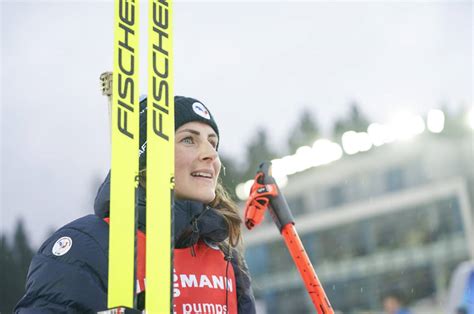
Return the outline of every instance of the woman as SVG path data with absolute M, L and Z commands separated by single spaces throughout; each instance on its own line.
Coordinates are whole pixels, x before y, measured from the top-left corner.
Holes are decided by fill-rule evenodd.
M 238 214 L 238 207 L 230 200 L 218 179 L 221 167 L 218 154 L 219 130 L 213 117 L 204 105 L 195 99 L 175 96 L 175 203 L 173 207 L 174 219 L 174 308 L 174 313 L 255 313 L 255 304 L 248 271 L 239 248 L 241 219 Z M 16 306 L 15 313 L 68 312 L 96 312 L 107 308 L 107 293 L 108 223 L 110 196 L 110 172 L 99 190 L 94 206 L 96 214 L 83 217 L 61 228 L 42 245 L 32 261 L 27 278 L 26 293 Z M 140 102 L 140 184 L 137 190 L 138 223 L 139 229 L 137 235 L 138 250 L 137 265 L 137 307 L 143 310 L 146 290 L 145 283 L 145 246 L 146 222 L 145 218 L 146 160 L 146 98 Z

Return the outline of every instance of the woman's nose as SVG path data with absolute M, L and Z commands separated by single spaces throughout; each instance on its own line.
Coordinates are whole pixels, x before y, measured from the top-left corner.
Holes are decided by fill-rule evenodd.
M 200 154 L 201 154 L 200 158 L 203 160 L 211 160 L 211 161 L 215 160 L 218 156 L 218 154 L 216 150 L 212 144 L 208 142 L 209 143 L 203 143 Z

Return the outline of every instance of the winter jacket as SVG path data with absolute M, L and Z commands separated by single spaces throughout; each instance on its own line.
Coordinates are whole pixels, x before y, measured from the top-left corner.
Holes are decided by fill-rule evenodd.
M 109 228 L 107 221 L 110 201 L 110 173 L 99 189 L 94 206 L 95 214 L 80 218 L 62 227 L 46 240 L 33 258 L 27 275 L 26 292 L 15 308 L 15 313 L 93 313 L 107 309 L 108 263 Z M 214 209 L 195 201 L 175 201 L 173 208 L 174 217 L 175 265 L 180 262 L 180 254 L 176 254 L 177 250 L 206 248 L 207 246 L 215 248 L 227 238 L 228 233 L 227 226 L 222 216 Z M 255 313 L 255 302 L 246 265 L 237 265 L 236 252 L 226 255 L 226 260 L 230 262 L 235 280 L 238 313 Z M 145 210 L 145 191 L 139 187 L 137 200 L 139 233 L 146 234 Z M 143 308 L 146 290 L 138 295 L 138 305 Z

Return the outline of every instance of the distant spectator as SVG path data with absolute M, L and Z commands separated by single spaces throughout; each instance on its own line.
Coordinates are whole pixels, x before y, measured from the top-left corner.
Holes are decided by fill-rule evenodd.
M 466 308 L 461 306 L 462 307 L 458 307 L 456 310 L 456 314 L 468 314 L 468 313 Z
M 393 292 L 386 294 L 383 299 L 383 304 L 384 310 L 386 314 L 411 314 L 411 313 L 408 309 L 403 306 L 403 303 L 402 298 L 400 294 L 396 292 Z
M 454 314 L 474 314 L 474 261 L 469 260 L 460 263 L 453 272 L 451 277 L 445 313 Z

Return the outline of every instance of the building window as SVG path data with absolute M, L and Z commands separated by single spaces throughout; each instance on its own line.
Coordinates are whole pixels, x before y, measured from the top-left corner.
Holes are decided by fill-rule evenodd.
M 441 221 L 438 232 L 441 237 L 450 237 L 456 234 L 462 233 L 464 230 L 463 225 L 463 221 L 458 199 L 455 197 L 450 198 L 442 200 L 437 204 L 440 221 Z
M 329 207 L 334 207 L 342 204 L 346 202 L 346 200 L 343 186 L 339 185 L 335 185 L 335 186 L 330 187 L 328 191 Z
M 305 211 L 304 201 L 303 196 L 292 196 L 294 197 L 290 197 L 286 198 L 288 205 L 293 215 L 296 216 L 304 213 Z
M 316 233 L 308 233 L 310 234 L 305 234 L 301 236 L 301 240 L 305 250 L 308 256 L 313 264 L 319 263 L 322 259 L 321 244 L 320 246 L 319 239 Z
M 295 288 L 291 289 L 276 291 L 270 297 L 270 295 L 266 298 L 267 312 L 274 314 L 301 313 L 311 313 L 313 310 L 311 300 L 307 292 L 304 288 Z
M 395 191 L 402 189 L 404 187 L 405 183 L 403 170 L 400 168 L 392 168 L 385 173 L 386 189 L 388 192 Z
M 245 256 L 250 272 L 255 276 L 261 275 L 267 272 L 267 257 L 268 253 L 266 244 L 259 245 L 248 247 L 245 251 Z
M 278 240 L 266 245 L 268 250 L 268 272 L 284 272 L 293 269 L 294 265 L 290 254 L 284 242 L 279 239 Z

